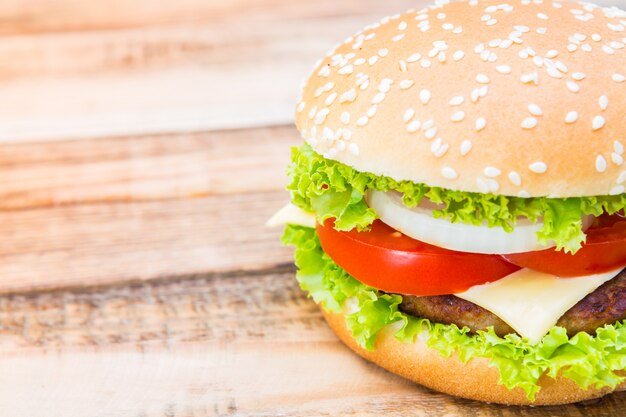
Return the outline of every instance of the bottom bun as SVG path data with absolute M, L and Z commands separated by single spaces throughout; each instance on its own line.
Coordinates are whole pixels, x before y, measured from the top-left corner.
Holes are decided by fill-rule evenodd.
M 357 344 L 346 325 L 345 316 L 322 310 L 325 319 L 341 340 L 357 354 L 391 372 L 434 390 L 460 397 L 487 402 L 511 405 L 555 405 L 573 403 L 598 398 L 616 391 L 626 390 L 626 382 L 619 385 L 616 390 L 608 388 L 584 390 L 573 381 L 559 375 L 556 379 L 544 375 L 539 379 L 540 390 L 535 401 L 530 401 L 521 387 L 510 390 L 499 384 L 499 370 L 488 366 L 489 362 L 486 358 L 475 358 L 464 364 L 455 354 L 448 358 L 444 357 L 437 351 L 426 346 L 424 342 L 418 340 L 413 344 L 400 342 L 393 335 L 393 329 L 387 328 L 379 334 L 373 351 L 368 351 Z

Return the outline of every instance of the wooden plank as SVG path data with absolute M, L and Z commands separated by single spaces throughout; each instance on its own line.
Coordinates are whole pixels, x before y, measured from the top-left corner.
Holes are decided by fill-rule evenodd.
M 588 404 L 545 408 L 503 407 L 452 398 L 406 382 L 362 360 L 342 345 L 326 326 L 317 308 L 297 287 L 291 270 L 264 275 L 194 276 L 175 282 L 163 282 L 85 292 L 71 291 L 0 297 L 0 386 L 0 407 L 15 416 L 162 416 L 317 416 L 322 415 L 353 416 L 556 416 L 590 417 L 620 415 L 626 405 L 626 392 Z
M 3 36 L 0 46 L 0 142 L 100 137 L 114 135 L 196 131 L 213 129 L 291 123 L 300 81 L 320 57 L 337 42 L 369 23 L 387 14 L 415 6 L 412 0 L 393 0 L 389 2 L 350 0 L 341 2 L 322 0 L 315 2 L 283 0 L 195 1 L 190 0 L 165 2 L 116 0 L 89 2 L 74 0 L 42 2 L 31 0 L 24 3 L 11 2 L 0 6 L 0 16 L 10 36 Z
M 0 232 L 0 293 L 51 289 L 62 287 L 79 287 L 146 280 L 191 273 L 266 269 L 291 261 L 290 251 L 279 243 L 281 228 L 265 228 L 264 223 L 274 212 L 288 201 L 288 195 L 282 191 L 275 192 L 220 195 L 194 199 L 83 205 L 5 212 L 1 215 Z
M 99 140 L 3 145 L 0 152 L 0 210 L 8 210 L 49 207 L 62 205 L 113 202 L 136 202 L 160 199 L 180 199 L 221 194 L 274 191 L 283 189 L 287 182 L 286 170 L 291 147 L 302 143 L 294 126 L 280 127 L 187 134 L 103 138 Z

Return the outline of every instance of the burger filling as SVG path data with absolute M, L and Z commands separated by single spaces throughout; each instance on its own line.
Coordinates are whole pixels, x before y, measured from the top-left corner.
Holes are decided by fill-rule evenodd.
M 447 356 L 454 354 L 466 362 L 473 357 L 487 357 L 500 372 L 501 382 L 510 389 L 520 386 L 532 400 L 539 389 L 537 381 L 545 372 L 554 378 L 559 372 L 584 387 L 615 387 L 625 378 L 618 372 L 626 369 L 626 246 L 626 221 L 621 214 L 626 204 L 626 195 L 558 199 L 510 197 L 448 190 L 357 171 L 338 162 L 326 159 L 306 145 L 293 151 L 290 171 L 292 204 L 277 214 L 272 222 L 288 224 L 282 241 L 295 245 L 299 284 L 326 310 L 344 314 L 354 338 L 363 348 L 374 349 L 376 336 L 386 326 L 395 326 L 397 339 L 411 344 L 418 339 Z

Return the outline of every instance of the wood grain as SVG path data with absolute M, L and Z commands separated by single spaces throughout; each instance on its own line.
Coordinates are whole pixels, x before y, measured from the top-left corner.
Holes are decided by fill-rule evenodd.
M 48 143 L 1 144 L 0 161 L 0 210 L 30 209 L 73 204 L 87 204 L 109 202 L 136 202 L 164 199 L 182 199 L 222 194 L 274 191 L 283 189 L 287 182 L 286 170 L 291 146 L 299 145 L 301 140 L 294 126 L 277 126 L 269 128 L 245 129 L 188 134 L 150 135 L 113 137 L 87 141 L 64 141 Z
M 291 123 L 300 81 L 319 57 L 336 43 L 367 24 L 386 15 L 415 6 L 415 1 L 397 0 L 386 2 L 351 0 L 342 1 L 322 0 L 314 2 L 275 0 L 148 1 L 108 0 L 101 2 L 71 0 L 29 1 L 0 4 L 1 33 L 5 33 L 0 44 L 0 143 L 39 140 L 56 140 L 167 132 L 186 132 L 222 128 L 236 128 Z
M 0 235 L 4 237 L 0 242 L 0 292 L 29 291 L 65 287 L 86 286 L 139 281 L 183 274 L 213 271 L 262 270 L 276 265 L 290 262 L 289 251 L 279 243 L 281 228 L 271 229 L 264 226 L 265 221 L 289 199 L 284 191 L 263 193 L 250 193 L 207 197 L 196 199 L 83 205 L 5 212 L 0 217 Z
M 15 295 L 0 297 L 0 386 L 0 404 L 25 416 L 44 415 L 45 407 L 71 402 L 64 416 L 135 416 L 139 415 L 204 416 L 318 416 L 322 415 L 389 416 L 616 416 L 623 410 L 626 395 L 621 393 L 590 404 L 534 409 L 488 405 L 449 397 L 408 383 L 360 359 L 339 342 L 326 326 L 316 306 L 298 289 L 290 268 L 261 276 L 255 273 L 183 277 L 179 280 L 87 291 L 67 291 L 33 295 Z M 40 378 L 35 385 L 31 378 L 35 373 Z

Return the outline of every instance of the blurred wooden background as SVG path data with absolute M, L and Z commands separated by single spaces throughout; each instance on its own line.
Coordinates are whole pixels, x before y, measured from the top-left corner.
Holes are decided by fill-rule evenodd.
M 300 80 L 327 49 L 364 25 L 392 13 L 426 3 L 418 0 L 203 0 L 8 0 L 0 3 L 0 357 L 0 413 L 13 417 L 169 416 L 384 415 L 402 416 L 463 415 L 529 416 L 534 415 L 610 416 L 624 410 L 626 395 L 617 395 L 596 403 L 548 409 L 511 409 L 455 399 L 409 384 L 359 359 L 345 349 L 326 327 L 315 305 L 296 288 L 290 250 L 279 245 L 280 230 L 265 229 L 263 222 L 287 200 L 284 172 L 290 147 L 300 141 L 291 120 Z

